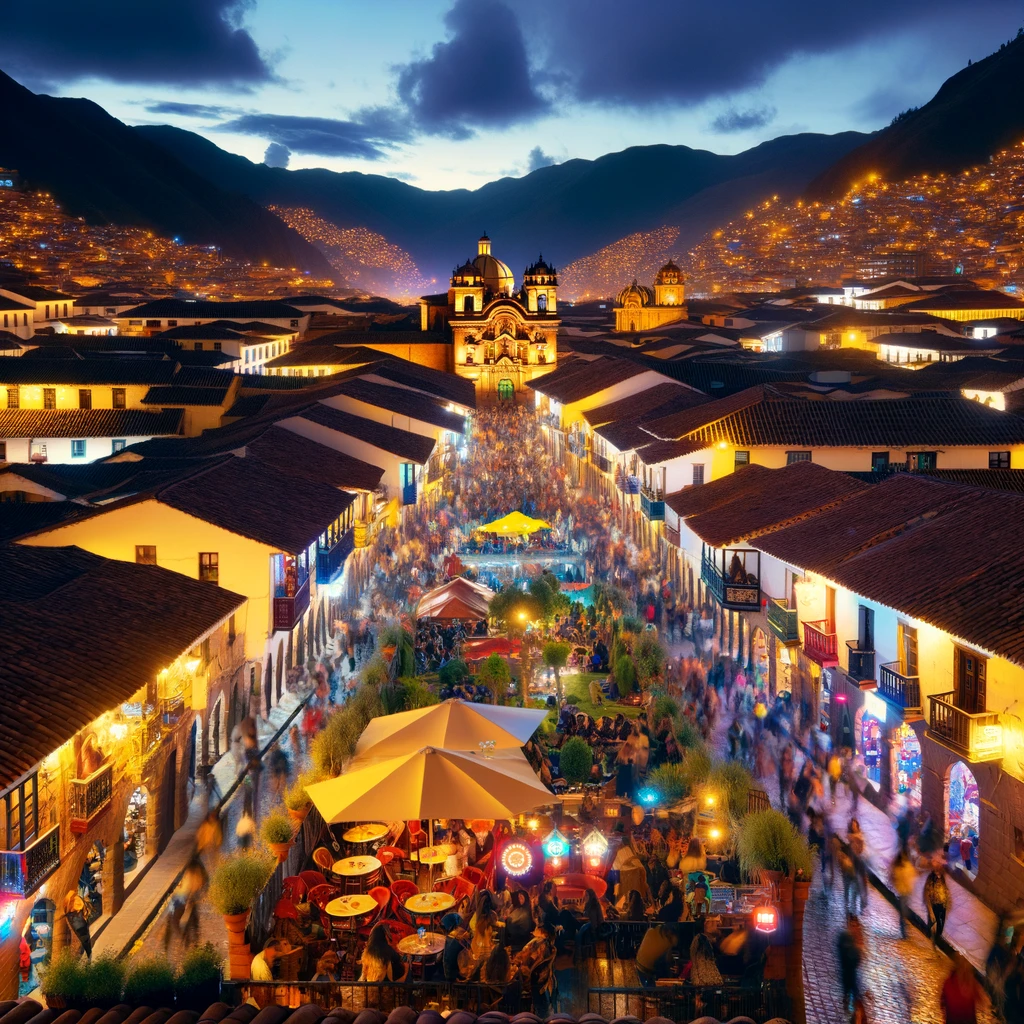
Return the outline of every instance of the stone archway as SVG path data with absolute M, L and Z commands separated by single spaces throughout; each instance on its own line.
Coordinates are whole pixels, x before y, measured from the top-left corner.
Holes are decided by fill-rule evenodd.
M 160 854 L 165 850 L 175 830 L 177 779 L 177 750 L 172 748 L 165 763 L 160 783 L 160 794 L 157 802 L 156 843 L 156 853 Z
M 212 765 L 218 761 L 226 744 L 222 744 L 223 712 L 223 697 L 218 697 L 208 723 L 208 741 L 212 756 Z
M 964 761 L 957 761 L 950 766 L 945 778 L 945 836 L 955 854 L 960 852 L 965 870 L 972 879 L 978 873 L 976 855 L 969 854 L 965 839 L 976 851 L 980 838 L 980 793 L 976 777 L 969 766 Z M 967 852 L 971 862 L 968 867 L 968 858 L 962 854 Z

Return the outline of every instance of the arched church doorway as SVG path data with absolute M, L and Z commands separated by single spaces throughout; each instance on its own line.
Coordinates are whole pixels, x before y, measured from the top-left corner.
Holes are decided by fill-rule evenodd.
M 515 393 L 514 385 L 512 380 L 508 378 L 503 378 L 498 383 L 497 393 L 499 401 L 513 401 Z

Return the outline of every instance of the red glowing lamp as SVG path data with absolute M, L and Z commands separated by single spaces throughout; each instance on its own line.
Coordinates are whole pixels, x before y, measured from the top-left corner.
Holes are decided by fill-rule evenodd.
M 756 931 L 764 933 L 772 933 L 776 931 L 778 927 L 778 912 L 776 908 L 768 903 L 757 907 L 754 911 L 754 923 Z

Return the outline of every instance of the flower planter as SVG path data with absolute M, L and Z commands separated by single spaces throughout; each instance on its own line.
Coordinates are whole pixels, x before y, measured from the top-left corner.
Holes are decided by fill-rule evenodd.
M 228 978 L 234 980 L 244 980 L 249 978 L 253 956 L 249 944 L 244 935 L 249 914 L 247 911 L 239 914 L 222 915 L 228 935 Z
M 47 1008 L 57 1011 L 64 1011 L 67 1007 L 67 1002 L 64 996 L 53 994 L 47 994 L 44 996 Z
M 299 809 L 286 808 L 287 814 L 294 824 L 296 828 L 300 827 L 309 813 L 311 805 L 307 805 Z
M 293 843 L 290 842 L 278 842 L 267 844 L 272 853 L 277 857 L 278 864 L 283 864 L 288 856 Z

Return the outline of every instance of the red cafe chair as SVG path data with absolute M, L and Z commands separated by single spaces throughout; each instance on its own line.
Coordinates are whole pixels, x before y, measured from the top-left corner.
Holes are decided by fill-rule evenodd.
M 486 886 L 486 876 L 484 872 L 479 869 L 472 866 L 466 866 L 461 873 L 461 877 L 467 880 L 473 886 L 475 890 Z
M 299 873 L 299 877 L 307 887 L 307 891 L 324 884 L 328 882 L 327 878 L 320 871 L 312 870 L 306 870 Z
M 282 895 L 295 903 L 302 902 L 305 898 L 309 889 L 306 884 L 300 876 L 290 876 L 283 879 L 282 884 Z
M 393 882 L 401 878 L 406 878 L 411 881 L 415 881 L 415 868 L 404 851 L 397 847 L 389 846 L 383 846 L 378 849 L 376 855 L 382 863 L 389 878 Z
M 392 894 L 388 888 L 381 886 L 375 886 L 367 893 L 377 901 L 377 908 L 364 916 L 358 928 L 358 935 L 361 940 L 366 941 L 373 926 L 383 918 L 389 906 Z

